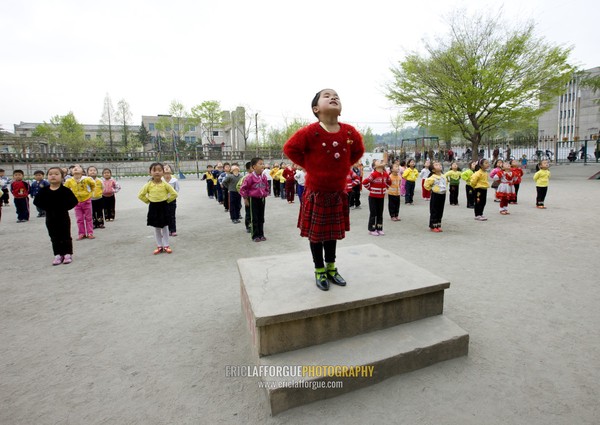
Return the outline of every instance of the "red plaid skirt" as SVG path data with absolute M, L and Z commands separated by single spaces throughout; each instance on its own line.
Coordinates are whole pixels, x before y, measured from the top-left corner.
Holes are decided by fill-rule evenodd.
M 304 193 L 299 213 L 298 222 L 301 237 L 306 237 L 313 243 L 331 240 L 339 240 L 345 238 L 345 232 L 350 230 L 350 224 L 348 200 L 348 196 L 344 191 L 334 192 L 317 192 L 307 188 Z

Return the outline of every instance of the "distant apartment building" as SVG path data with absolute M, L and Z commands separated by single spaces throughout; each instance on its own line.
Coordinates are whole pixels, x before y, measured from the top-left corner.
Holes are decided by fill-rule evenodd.
M 234 111 L 222 111 L 221 125 L 212 128 L 194 123 L 190 120 L 174 117 L 170 115 L 142 116 L 142 122 L 149 134 L 150 134 L 152 149 L 156 149 L 159 140 L 167 141 L 176 139 L 192 146 L 200 146 L 205 150 L 212 148 L 228 151 L 240 151 L 246 149 L 246 138 L 247 132 L 245 118 L 245 111 L 244 107 L 239 107 Z
M 566 93 L 557 98 L 552 108 L 541 116 L 538 121 L 538 135 L 540 141 L 551 140 L 559 141 L 592 140 L 597 139 L 600 129 L 600 104 L 596 103 L 600 100 L 600 92 L 594 93 L 590 88 L 580 86 L 580 78 L 575 77 L 568 84 Z M 584 71 L 594 77 L 600 75 L 600 66 Z
M 6 152 L 13 152 L 22 151 L 25 146 L 28 152 L 36 152 L 45 153 L 53 151 L 47 141 L 42 138 L 33 136 L 34 130 L 43 123 L 33 123 L 21 122 L 14 125 L 14 134 L 6 138 L 0 150 Z M 123 126 L 113 125 L 109 127 L 105 125 L 85 124 L 83 126 L 85 140 L 95 140 L 100 139 L 105 143 L 107 148 L 110 147 L 110 141 L 112 137 L 114 150 L 122 147 L 124 140 Z M 140 126 L 136 125 L 128 125 L 127 129 L 130 134 L 138 134 Z

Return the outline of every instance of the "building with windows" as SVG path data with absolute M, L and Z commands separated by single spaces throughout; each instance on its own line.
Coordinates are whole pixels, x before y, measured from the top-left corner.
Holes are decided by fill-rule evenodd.
M 594 93 L 591 89 L 581 86 L 580 77 L 575 77 L 568 84 L 566 93 L 557 98 L 552 108 L 541 116 L 538 121 L 538 133 L 540 141 L 550 140 L 559 141 L 597 140 L 600 129 L 600 92 Z M 583 71 L 591 76 L 600 76 L 600 66 Z
M 171 141 L 176 140 L 185 142 L 186 145 L 202 147 L 203 150 L 216 149 L 224 151 L 242 151 L 246 149 L 246 142 L 248 130 L 246 126 L 245 111 L 244 107 L 239 107 L 234 111 L 223 111 L 220 125 L 213 128 L 206 125 L 197 124 L 185 119 L 168 115 L 142 116 L 142 122 L 150 136 L 150 149 L 157 149 L 158 141 Z

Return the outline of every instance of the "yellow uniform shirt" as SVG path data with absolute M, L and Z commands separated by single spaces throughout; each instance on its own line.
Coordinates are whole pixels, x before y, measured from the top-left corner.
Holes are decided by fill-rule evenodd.
M 489 188 L 488 175 L 488 173 L 480 169 L 472 174 L 470 181 L 470 186 L 472 186 L 474 190 L 475 189 L 485 189 Z
M 551 174 L 549 170 L 545 169 L 541 169 L 535 173 L 533 177 L 533 179 L 535 182 L 537 187 L 548 187 Z
M 78 182 L 74 177 L 70 178 L 65 181 L 64 186 L 72 190 L 76 197 L 79 202 L 83 202 L 91 198 L 93 193 L 96 188 L 96 184 L 92 178 L 86 176 L 82 176 Z
M 413 182 L 415 182 L 419 175 L 419 171 L 417 169 L 408 167 L 403 173 L 402 176 L 405 180 Z
M 164 201 L 171 202 L 176 199 L 178 195 L 174 188 L 168 183 L 163 181 L 156 183 L 152 180 L 143 186 L 138 195 L 139 199 L 147 204 L 151 202 L 160 202 Z

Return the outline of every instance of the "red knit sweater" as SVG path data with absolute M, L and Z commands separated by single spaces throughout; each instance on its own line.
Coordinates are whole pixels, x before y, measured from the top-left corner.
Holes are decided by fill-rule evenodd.
M 340 131 L 336 133 L 326 132 L 317 121 L 297 131 L 286 143 L 283 148 L 284 152 L 289 159 L 306 170 L 306 188 L 311 190 L 329 192 L 344 191 L 349 168 L 364 155 L 364 145 L 360 134 L 354 127 L 340 122 Z
M 391 180 L 389 174 L 385 171 L 382 173 L 378 171 L 373 171 L 367 178 L 363 180 L 364 187 L 370 191 L 369 196 L 375 198 L 384 198 L 386 193 L 386 189 L 391 185 Z

